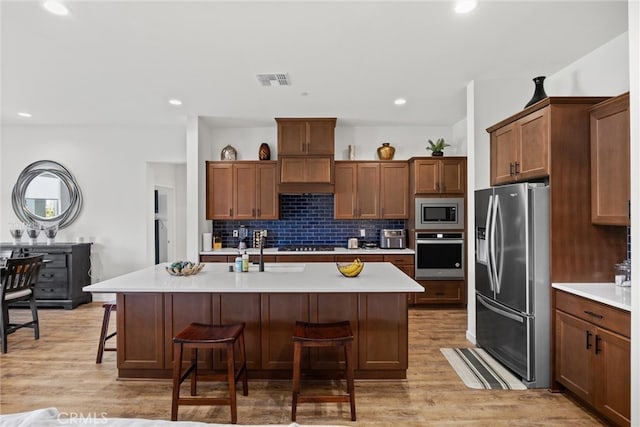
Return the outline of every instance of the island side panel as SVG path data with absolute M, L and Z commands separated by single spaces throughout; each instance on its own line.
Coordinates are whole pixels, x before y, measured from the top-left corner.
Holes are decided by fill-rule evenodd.
M 163 293 L 118 293 L 117 298 L 117 351 L 118 367 L 121 377 L 154 377 L 154 374 L 148 375 L 154 370 L 163 370 L 164 364 L 163 305 Z M 127 374 L 123 371 L 132 371 Z
M 358 348 L 358 295 L 351 293 L 325 293 L 321 294 L 311 294 L 309 299 L 310 313 L 309 320 L 314 323 L 333 322 L 347 320 L 351 323 L 351 327 L 354 335 L 353 349 L 354 355 L 354 359 L 357 360 Z M 344 352 L 342 348 L 334 347 L 332 348 L 313 348 L 309 349 L 309 362 L 312 369 L 333 370 L 344 370 Z
M 408 322 L 407 299 L 406 293 L 376 293 L 374 294 L 359 294 L 359 337 L 358 368 L 363 371 L 360 377 L 367 378 L 365 371 L 372 370 L 390 374 L 394 371 L 406 379 L 406 370 L 408 366 Z M 377 376 L 382 379 L 385 376 Z

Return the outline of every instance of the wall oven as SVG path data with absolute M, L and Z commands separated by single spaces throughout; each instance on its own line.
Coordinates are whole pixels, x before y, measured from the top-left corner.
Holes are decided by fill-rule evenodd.
M 447 197 L 443 198 L 415 198 L 415 229 L 434 229 L 439 230 L 448 229 L 452 230 L 459 229 L 464 229 L 464 198 L 456 198 Z
M 415 278 L 425 280 L 439 280 L 464 279 L 464 237 L 463 233 L 449 233 L 417 232 L 415 242 Z

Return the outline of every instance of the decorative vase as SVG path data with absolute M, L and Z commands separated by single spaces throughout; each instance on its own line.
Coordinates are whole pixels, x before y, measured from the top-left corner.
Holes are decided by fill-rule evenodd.
M 377 149 L 377 153 L 380 160 L 392 160 L 395 153 L 395 148 L 388 143 L 382 143 L 382 146 L 378 147 Z
M 262 143 L 259 148 L 259 152 L 258 154 L 259 160 L 270 160 L 270 148 L 268 144 L 266 143 Z
M 235 148 L 230 145 L 227 145 L 222 149 L 221 154 L 221 160 L 232 160 L 230 161 L 236 160 L 237 156 L 237 152 L 236 152 Z
M 526 104 L 524 108 L 526 108 L 530 106 L 543 99 L 547 98 L 547 94 L 545 92 L 543 84 L 546 76 L 539 76 L 532 79 L 535 84 L 535 88 L 533 96 L 530 101 Z

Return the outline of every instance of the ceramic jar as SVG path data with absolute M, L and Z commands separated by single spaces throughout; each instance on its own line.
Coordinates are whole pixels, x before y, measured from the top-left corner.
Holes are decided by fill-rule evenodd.
M 395 148 L 388 143 L 382 143 L 382 146 L 378 147 L 377 149 L 377 153 L 380 160 L 392 160 L 395 153 Z
M 236 160 L 237 156 L 237 152 L 236 152 L 235 148 L 230 145 L 227 145 L 222 149 L 221 154 L 221 160 L 225 160 L 230 161 Z
M 259 148 L 259 152 L 258 154 L 259 160 L 270 160 L 270 148 L 268 144 L 266 143 L 262 143 Z

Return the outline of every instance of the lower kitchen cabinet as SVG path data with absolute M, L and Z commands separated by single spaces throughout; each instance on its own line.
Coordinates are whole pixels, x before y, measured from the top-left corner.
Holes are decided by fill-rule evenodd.
M 466 304 L 466 280 L 417 280 L 417 282 L 425 288 L 424 293 L 413 293 L 413 304 Z
M 49 245 L 44 244 L 28 245 L 21 244 L 17 245 L 1 244 L 0 249 L 12 249 L 15 256 L 34 254 L 44 254 L 45 264 L 41 269 L 34 291 L 38 307 L 60 307 L 71 310 L 81 304 L 92 301 L 91 293 L 81 291 L 83 287 L 91 284 L 90 270 L 91 266 L 90 257 L 91 243 L 58 243 Z M 17 303 L 23 307 L 29 303 Z
M 604 417 L 619 426 L 630 426 L 630 314 L 622 310 L 561 291 L 556 291 L 555 326 L 555 379 L 576 396 L 591 406 Z

